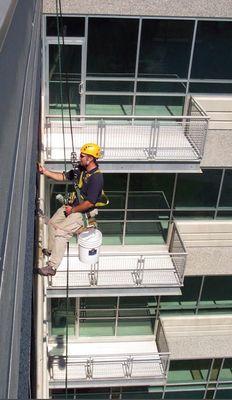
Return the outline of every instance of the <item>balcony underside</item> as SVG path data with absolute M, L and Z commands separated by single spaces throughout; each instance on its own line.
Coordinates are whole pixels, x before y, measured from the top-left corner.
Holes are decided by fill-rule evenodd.
M 161 358 L 167 362 L 167 355 L 158 354 L 156 343 L 153 339 L 148 341 L 123 341 L 76 343 L 69 343 L 69 351 L 67 372 L 68 388 L 79 387 L 122 386 L 148 384 L 164 384 L 166 375 Z M 49 388 L 62 388 L 65 386 L 66 362 L 65 355 L 57 354 L 57 348 L 50 345 L 49 359 L 50 371 Z
M 75 296 L 88 295 L 95 296 L 99 294 L 111 296 L 116 295 L 179 295 L 181 283 L 171 255 L 167 253 L 162 255 L 155 255 L 145 256 L 142 260 L 140 255 L 104 255 L 99 257 L 99 264 L 91 265 L 81 263 L 76 255 L 69 257 L 69 296 Z M 55 276 L 51 278 L 47 290 L 47 297 L 64 297 L 66 292 L 67 272 L 67 258 L 65 257 Z
M 202 171 L 198 163 L 194 162 L 190 163 L 182 162 L 176 163 L 178 162 L 153 162 L 147 161 L 146 163 L 141 161 L 129 162 L 105 162 L 100 160 L 99 163 L 100 168 L 103 173 L 166 173 L 201 173 Z M 56 170 L 65 170 L 65 164 L 63 159 L 58 160 L 45 160 L 45 164 L 47 165 L 49 169 Z M 72 165 L 69 161 L 70 157 L 70 153 L 67 153 L 67 157 L 68 161 L 66 165 L 67 170 L 73 169 Z

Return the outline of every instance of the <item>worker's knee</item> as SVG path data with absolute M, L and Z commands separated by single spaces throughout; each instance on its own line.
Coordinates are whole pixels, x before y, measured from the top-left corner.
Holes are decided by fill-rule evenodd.
M 62 237 L 66 239 L 68 239 L 72 237 L 72 233 L 70 232 L 68 232 L 59 228 L 57 228 L 55 232 L 55 237 Z

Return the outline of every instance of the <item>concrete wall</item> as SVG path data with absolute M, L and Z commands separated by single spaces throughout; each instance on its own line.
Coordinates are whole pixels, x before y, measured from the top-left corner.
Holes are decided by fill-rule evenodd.
M 4 14 L 8 21 L 1 19 L 0 95 L 0 158 L 1 162 L 0 175 L 0 307 L 0 319 L 1 323 L 0 336 L 0 398 L 29 398 L 31 327 L 32 284 L 33 270 L 34 227 L 36 158 L 39 117 L 40 91 L 40 27 L 41 5 L 40 0 L 19 0 L 5 2 Z
M 179 232 L 188 252 L 185 274 L 185 276 L 220 275 L 232 275 L 232 264 L 230 261 L 232 258 L 232 221 L 228 220 L 207 221 L 191 220 L 181 220 L 176 221 Z
M 232 96 L 228 95 L 200 95 L 198 96 L 194 96 L 194 98 L 204 110 L 209 117 L 210 117 L 204 155 L 201 163 L 201 167 L 232 167 L 232 154 L 231 150 L 232 146 Z
M 170 353 L 170 358 L 174 360 L 189 359 L 199 359 L 231 357 L 232 355 L 232 337 L 231 333 L 232 325 L 232 317 L 227 315 L 218 315 L 216 316 L 192 316 L 162 317 L 161 319 L 164 327 L 165 335 L 167 340 Z
M 108 15 L 113 15 L 162 16 L 189 17 L 207 17 L 232 18 L 232 3 L 227 0 L 213 0 L 209 1 L 195 0 L 193 1 L 187 0 L 136 0 L 66 0 L 61 2 L 62 4 L 62 12 L 66 14 L 94 14 L 99 15 L 103 14 Z M 55 13 L 56 10 L 55 0 L 44 0 L 43 5 L 43 13 Z

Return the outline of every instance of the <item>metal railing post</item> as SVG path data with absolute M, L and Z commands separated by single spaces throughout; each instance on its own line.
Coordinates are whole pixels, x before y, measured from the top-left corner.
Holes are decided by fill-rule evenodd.
M 104 120 L 102 118 L 98 123 L 97 137 L 97 141 L 99 145 L 101 148 L 102 152 L 102 156 L 104 156 L 105 151 L 106 133 L 106 124 Z
M 89 279 L 91 287 L 92 286 L 97 286 L 98 282 L 99 263 L 98 261 L 97 263 L 93 264 L 91 264 L 91 269 L 89 275 Z
M 85 366 L 86 372 L 86 378 L 88 379 L 92 379 L 93 377 L 93 360 L 90 356 L 89 360 L 88 358 Z

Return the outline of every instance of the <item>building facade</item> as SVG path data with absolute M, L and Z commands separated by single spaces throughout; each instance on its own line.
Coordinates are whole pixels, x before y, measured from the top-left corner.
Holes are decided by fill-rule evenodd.
M 37 156 L 38 138 L 40 113 L 41 51 L 41 2 L 33 0 L 29 2 L 23 0 L 15 1 L 5 0 L 0 3 L 0 156 L 1 163 L 0 178 L 0 318 L 1 322 L 0 337 L 0 398 L 13 398 L 22 399 L 33 397 L 30 382 L 30 370 L 32 349 L 31 345 L 32 319 L 32 294 L 33 270 L 35 203 L 36 193 L 36 172 L 35 168 Z
M 86 142 L 99 142 L 104 152 L 99 166 L 104 173 L 105 190 L 110 200 L 109 207 L 99 210 L 98 225 L 104 236 L 99 263 L 91 266 L 79 263 L 76 237 L 71 241 L 68 252 L 53 279 L 38 278 L 37 293 L 38 298 L 36 352 L 37 356 L 37 397 L 91 399 L 230 398 L 232 393 L 232 296 L 231 292 L 232 276 L 231 256 L 232 230 L 232 150 L 232 71 L 232 11 L 225 2 L 202 5 L 200 1 L 188 6 L 183 1 L 167 2 L 85 2 L 62 4 L 62 15 L 54 2 L 44 1 L 42 34 L 43 48 L 41 159 L 49 169 L 64 170 L 71 168 L 70 157 L 73 145 L 76 151 Z M 58 206 L 56 195 L 70 190 L 68 185 L 42 179 L 40 185 L 40 206 L 50 216 Z M 41 222 L 39 233 L 40 248 L 46 244 L 46 227 Z M 39 249 L 38 263 L 41 267 L 46 261 Z

